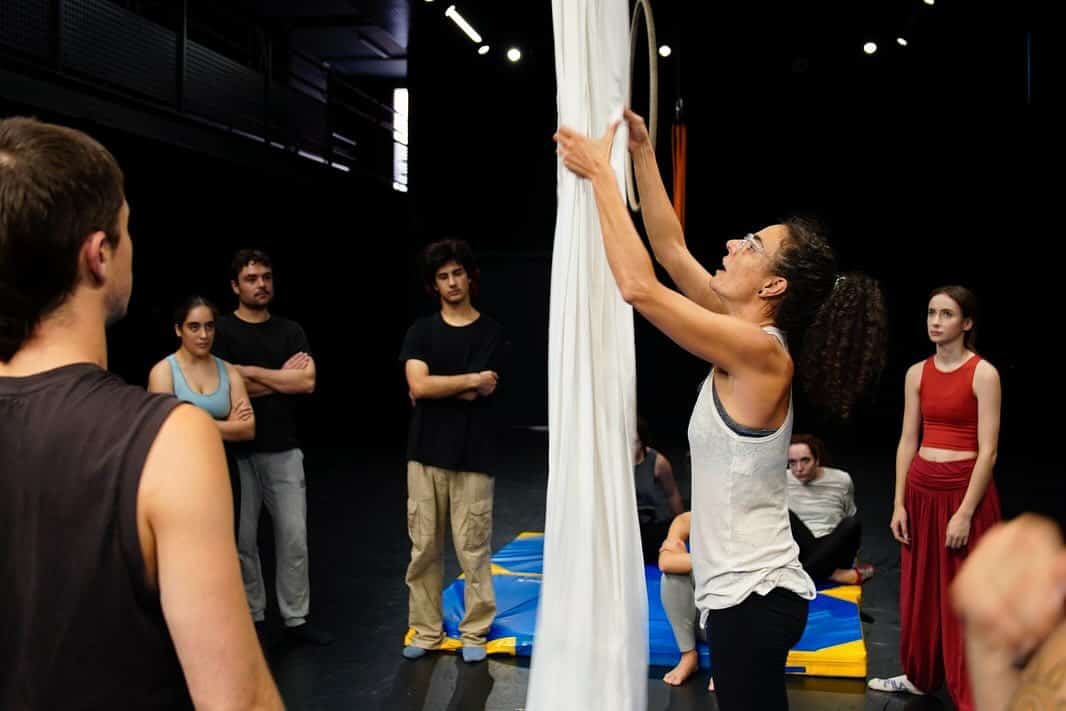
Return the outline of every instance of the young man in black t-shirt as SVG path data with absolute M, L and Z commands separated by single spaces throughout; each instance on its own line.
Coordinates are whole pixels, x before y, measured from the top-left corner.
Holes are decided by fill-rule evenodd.
M 465 615 L 459 626 L 465 662 L 473 662 L 485 659 L 485 640 L 496 611 L 490 556 L 493 493 L 492 446 L 495 439 L 493 405 L 504 338 L 499 324 L 473 307 L 470 294 L 477 289 L 478 272 L 470 247 L 463 241 L 448 240 L 430 245 L 423 254 L 426 289 L 439 297 L 441 311 L 418 320 L 408 329 L 400 356 L 414 408 L 410 423 L 408 447 L 408 527 L 413 549 L 406 577 L 409 590 L 409 625 L 413 633 L 402 653 L 411 660 L 438 646 L 443 639 L 441 595 L 443 580 L 442 553 L 446 521 L 450 515 L 455 552 L 465 575 Z
M 240 483 L 240 511 L 238 529 L 238 545 L 242 575 L 252 615 L 258 629 L 265 618 L 266 594 L 257 543 L 258 523 L 264 502 L 274 522 L 279 606 L 287 634 L 298 641 L 320 644 L 332 642 L 331 636 L 308 625 L 309 589 L 305 483 L 302 454 L 296 432 L 296 396 L 313 392 L 316 384 L 316 370 L 306 335 L 296 322 L 273 315 L 268 310 L 273 297 L 273 275 L 271 258 L 259 250 L 242 250 L 236 254 L 232 267 L 232 288 L 239 300 L 237 311 L 217 319 L 214 354 L 234 365 L 245 380 L 256 416 L 256 436 L 250 447 L 235 447 Z

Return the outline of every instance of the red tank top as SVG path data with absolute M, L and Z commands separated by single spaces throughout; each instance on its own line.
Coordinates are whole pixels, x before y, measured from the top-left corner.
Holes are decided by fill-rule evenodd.
M 930 357 L 924 364 L 920 386 L 920 407 L 923 424 L 923 436 L 921 446 L 958 451 L 978 451 L 978 401 L 973 391 L 973 381 L 975 370 L 981 358 L 975 355 L 954 371 L 947 373 L 938 370 L 934 364 L 934 358 Z

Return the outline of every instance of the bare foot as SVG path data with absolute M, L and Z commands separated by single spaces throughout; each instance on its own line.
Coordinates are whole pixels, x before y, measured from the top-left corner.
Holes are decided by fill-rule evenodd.
M 855 569 L 850 568 L 848 569 L 835 569 L 829 578 L 834 582 L 844 585 L 854 585 L 860 583 L 859 574 Z
M 849 585 L 855 585 L 863 583 L 874 575 L 875 569 L 872 564 L 864 563 L 859 563 L 853 568 L 835 570 L 830 576 L 831 580 L 840 584 Z
M 664 682 L 670 685 L 679 686 L 685 682 L 698 668 L 698 652 L 694 649 L 683 653 L 677 666 L 674 668 L 663 677 Z

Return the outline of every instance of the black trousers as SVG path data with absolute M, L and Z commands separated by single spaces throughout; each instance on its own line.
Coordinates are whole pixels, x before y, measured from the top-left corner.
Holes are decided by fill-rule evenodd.
M 785 668 L 788 652 L 799 640 L 806 626 L 809 602 L 784 588 L 776 588 L 765 596 L 753 593 L 739 605 L 721 610 L 710 610 L 706 629 L 711 651 L 712 673 L 715 685 L 718 708 L 722 711 L 783 711 L 788 709 L 785 681 Z
M 792 534 L 800 549 L 800 563 L 815 582 L 827 580 L 834 570 L 852 568 L 861 542 L 861 525 L 855 517 L 845 517 L 833 531 L 817 539 L 795 513 L 789 511 Z

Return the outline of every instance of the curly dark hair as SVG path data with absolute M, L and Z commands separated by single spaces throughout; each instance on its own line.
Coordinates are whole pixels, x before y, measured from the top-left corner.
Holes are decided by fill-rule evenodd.
M 424 250 L 421 257 L 424 286 L 427 293 L 432 296 L 438 296 L 436 289 L 436 273 L 448 262 L 453 261 L 463 266 L 470 281 L 470 296 L 477 296 L 480 278 L 480 271 L 470 245 L 465 240 L 445 239 L 428 245 Z
M 241 249 L 235 253 L 231 261 L 230 274 L 234 283 L 238 281 L 242 270 L 252 264 L 259 264 L 268 269 L 272 269 L 272 261 L 270 256 L 264 251 L 257 249 Z
M 775 259 L 774 272 L 788 280 L 788 288 L 777 304 L 774 317 L 776 324 L 788 333 L 798 356 L 796 360 L 798 380 L 814 405 L 843 420 L 849 419 L 859 398 L 878 380 L 886 360 L 887 320 L 882 293 L 877 281 L 863 273 L 836 274 L 836 257 L 816 222 L 794 216 L 783 223 L 790 230 Z

